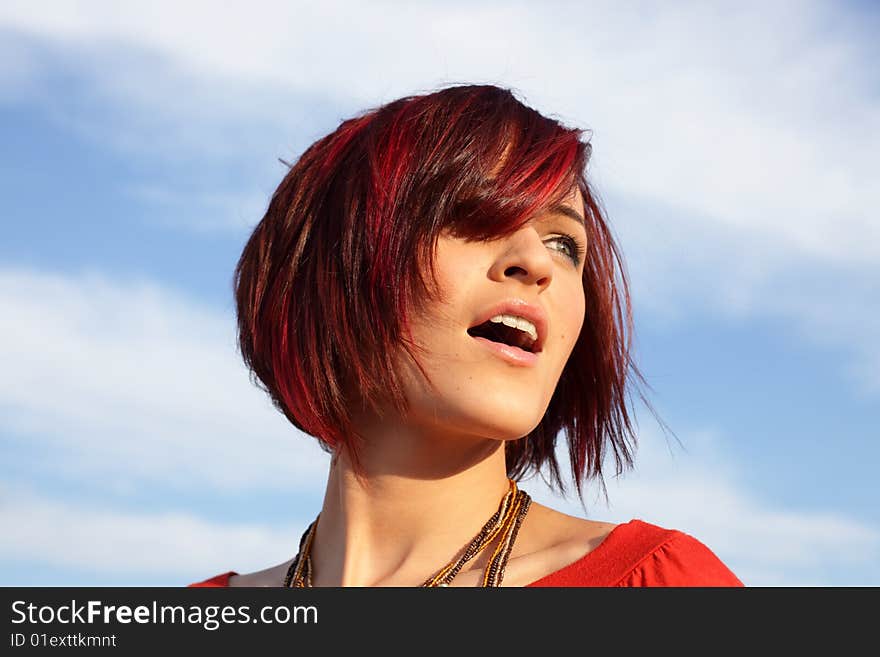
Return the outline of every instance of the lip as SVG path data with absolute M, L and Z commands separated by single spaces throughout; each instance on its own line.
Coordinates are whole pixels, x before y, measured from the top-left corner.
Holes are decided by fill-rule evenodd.
M 549 324 L 545 311 L 539 306 L 529 303 L 522 299 L 516 298 L 509 298 L 496 303 L 482 311 L 471 324 L 469 328 L 479 325 L 500 314 L 516 315 L 525 318 L 534 324 L 538 336 L 531 352 L 480 337 L 468 336 L 491 350 L 496 354 L 516 365 L 531 366 L 535 364 L 546 340 Z
M 538 357 L 537 353 L 528 352 L 517 347 L 492 341 L 482 337 L 469 336 L 484 347 L 490 350 L 503 359 L 514 365 L 526 367 L 532 367 L 537 363 Z

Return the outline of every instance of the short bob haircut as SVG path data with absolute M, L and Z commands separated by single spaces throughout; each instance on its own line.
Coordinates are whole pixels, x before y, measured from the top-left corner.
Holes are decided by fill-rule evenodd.
M 422 95 L 404 97 L 342 122 L 336 130 L 312 144 L 289 169 L 243 250 L 233 276 L 240 350 L 254 383 L 268 393 L 273 403 L 298 429 L 317 438 L 326 452 L 345 447 L 358 471 L 363 440 L 352 425 L 352 410 L 360 403 L 378 410 L 389 401 L 400 414 L 408 408 L 394 364 L 400 346 L 413 358 L 409 327 L 410 315 L 434 290 L 423 274 L 433 272 L 434 245 L 443 231 L 471 240 L 489 240 L 513 233 L 536 213 L 561 201 L 576 185 L 583 195 L 588 243 L 583 276 L 586 310 L 583 328 L 542 420 L 528 435 L 506 443 L 506 465 L 511 479 L 549 466 L 552 482 L 565 492 L 555 453 L 557 434 L 565 430 L 573 479 L 582 499 L 582 480 L 598 478 L 604 491 L 602 465 L 608 449 L 613 451 L 618 475 L 632 464 L 636 439 L 631 425 L 627 386 L 629 371 L 644 381 L 630 357 L 632 320 L 626 271 L 598 201 L 585 177 L 591 147 L 582 130 L 568 128 L 521 103 L 509 90 L 490 85 L 456 85 Z

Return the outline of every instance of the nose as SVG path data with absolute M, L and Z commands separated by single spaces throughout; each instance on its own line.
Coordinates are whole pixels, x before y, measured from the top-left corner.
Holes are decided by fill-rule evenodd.
M 504 246 L 493 264 L 489 274 L 492 279 L 502 283 L 514 277 L 526 285 L 537 285 L 541 291 L 547 287 L 552 280 L 553 272 L 553 261 L 550 253 L 534 226 L 527 224 L 502 241 Z

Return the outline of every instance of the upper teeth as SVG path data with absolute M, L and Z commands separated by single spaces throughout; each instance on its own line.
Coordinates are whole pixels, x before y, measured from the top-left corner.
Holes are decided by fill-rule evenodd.
M 494 323 L 501 323 L 507 326 L 518 329 L 529 334 L 533 341 L 537 341 L 538 336 L 537 331 L 533 323 L 526 319 L 513 315 L 501 314 L 493 317 L 488 320 Z

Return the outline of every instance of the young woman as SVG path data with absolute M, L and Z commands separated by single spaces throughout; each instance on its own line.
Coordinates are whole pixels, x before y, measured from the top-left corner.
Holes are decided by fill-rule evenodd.
M 235 274 L 240 349 L 253 377 L 295 427 L 316 438 L 332 456 L 323 506 L 288 561 L 252 574 L 225 573 L 193 586 L 517 586 L 742 585 L 735 575 L 704 545 L 689 535 L 635 519 L 620 525 L 570 516 L 532 501 L 516 481 L 545 467 L 562 489 L 556 442 L 564 442 L 577 493 L 592 479 L 602 485 L 602 467 L 610 451 L 618 471 L 631 466 L 634 442 L 627 385 L 640 376 L 630 357 L 631 317 L 626 279 L 616 245 L 585 175 L 591 148 L 581 134 L 520 103 L 509 90 L 488 86 L 452 86 L 429 94 L 403 98 L 346 121 L 306 150 L 284 178 L 244 249 Z

